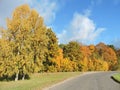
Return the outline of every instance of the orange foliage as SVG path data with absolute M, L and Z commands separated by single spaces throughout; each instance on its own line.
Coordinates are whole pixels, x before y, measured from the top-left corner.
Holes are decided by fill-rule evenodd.
M 91 51 L 92 52 L 96 51 L 95 50 L 95 46 L 94 45 L 90 45 L 89 48 Z
M 112 70 L 112 68 L 115 64 L 116 66 L 117 61 L 117 57 L 115 51 L 111 48 L 102 43 L 101 43 L 96 46 L 97 50 L 97 52 L 101 55 L 103 60 L 107 62 L 109 66 L 109 70 Z
M 90 51 L 89 47 L 85 46 L 81 46 L 80 48 L 81 54 L 82 52 L 83 57 L 89 57 L 91 54 L 91 49 Z

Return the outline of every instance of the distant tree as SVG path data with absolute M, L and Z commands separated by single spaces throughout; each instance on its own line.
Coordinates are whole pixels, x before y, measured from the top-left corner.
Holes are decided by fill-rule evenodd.
M 116 47 L 115 49 L 114 45 L 106 45 L 111 48 L 116 52 Z
M 117 51 L 116 49 L 117 60 L 118 62 L 115 67 L 115 70 L 120 70 L 120 49 L 118 49 Z
M 83 60 L 80 61 L 80 65 L 82 65 L 78 68 L 80 68 L 80 71 L 88 71 L 88 63 L 89 61 L 86 56 L 85 58 L 84 56 Z
M 54 70 L 58 72 L 63 72 L 74 71 L 78 71 L 77 63 L 68 59 L 69 58 L 63 58 L 63 54 L 62 51 L 63 53 L 62 49 L 59 49 L 59 55 L 56 56 L 52 61 L 54 64 L 52 67 L 54 66 Z
M 81 60 L 82 57 L 80 49 L 80 44 L 79 43 L 75 41 L 72 41 L 70 42 L 66 45 L 65 45 L 63 49 L 63 53 L 65 58 L 68 58 L 72 61 L 77 61 Z
M 91 44 L 91 45 L 88 46 L 92 54 L 95 50 L 95 46 Z
M 66 44 L 60 44 L 59 46 L 62 50 L 64 48 Z
M 82 45 L 81 47 L 80 45 L 80 50 L 82 54 L 83 58 L 86 57 L 87 57 L 87 58 L 91 56 L 92 52 L 93 52 L 92 49 L 91 50 L 88 46 Z
M 96 45 L 97 52 L 98 52 L 102 59 L 106 61 L 107 62 L 109 66 L 109 70 L 113 70 L 111 69 L 115 66 L 113 65 L 116 65 L 117 61 L 117 57 L 115 51 L 110 47 L 109 47 L 103 43 L 98 43 L 100 44 Z

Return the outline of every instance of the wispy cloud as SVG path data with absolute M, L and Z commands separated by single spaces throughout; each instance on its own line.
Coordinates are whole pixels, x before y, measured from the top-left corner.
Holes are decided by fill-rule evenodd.
M 34 3 L 33 7 L 39 12 L 41 16 L 43 16 L 46 23 L 48 24 L 52 22 L 55 18 L 57 9 L 58 7 L 57 6 L 57 2 L 54 0 L 41 0 L 39 1 L 35 3 Z
M 115 47 L 120 49 L 120 38 L 117 38 L 112 41 L 114 42 L 112 42 Z
M 57 4 L 57 0 L 13 0 L 15 1 L 11 0 L 7 1 L 9 0 L 0 0 L 0 26 L 1 26 L 5 27 L 6 21 L 5 21 L 7 17 L 9 17 L 12 15 L 12 11 L 18 6 L 23 4 L 27 4 L 29 5 L 33 8 L 37 10 L 44 19 L 46 24 L 51 24 L 52 21 L 54 21 L 56 14 L 58 5 Z
M 70 23 L 67 29 L 66 29 L 60 34 L 58 34 L 58 36 L 60 43 L 66 43 L 73 40 L 79 41 L 83 43 L 91 43 L 97 39 L 97 38 L 100 34 L 102 32 L 106 29 L 104 28 L 97 28 L 95 24 L 86 14 L 84 15 L 83 15 L 79 13 L 75 13 L 73 16 L 73 18 Z
M 90 16 L 92 11 L 90 7 L 90 9 L 83 10 L 85 11 L 83 12 L 85 16 L 89 17 Z
M 101 3 L 105 0 L 91 0 L 91 5 L 98 5 L 103 4 Z

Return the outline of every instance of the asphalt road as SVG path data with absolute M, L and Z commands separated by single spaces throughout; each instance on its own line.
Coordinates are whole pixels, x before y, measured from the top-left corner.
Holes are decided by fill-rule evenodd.
M 111 77 L 114 73 L 119 73 L 117 72 L 97 72 L 93 73 L 89 73 L 81 75 L 77 77 L 63 82 L 55 85 L 53 86 L 48 88 L 47 90 L 120 90 L 120 83 L 115 82 Z

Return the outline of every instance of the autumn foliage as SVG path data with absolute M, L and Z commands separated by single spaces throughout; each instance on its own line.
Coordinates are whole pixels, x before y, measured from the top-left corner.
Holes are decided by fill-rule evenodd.
M 32 9 L 27 5 L 23 5 L 18 7 L 13 11 L 12 18 L 8 18 L 7 21 L 7 29 L 0 29 L 1 36 L 0 41 L 0 78 L 8 80 L 8 79 L 12 79 L 16 80 L 23 79 L 23 80 L 27 77 L 32 73 L 45 72 L 64 72 L 85 71 L 103 71 L 114 70 L 118 68 L 119 66 L 120 60 L 120 50 L 116 51 L 112 48 L 110 46 L 103 44 L 105 43 L 100 43 L 97 45 L 84 45 L 78 42 L 74 41 L 72 41 L 67 44 L 62 44 L 58 45 L 58 40 L 55 34 L 52 30 L 51 28 L 47 28 L 47 26 L 45 26 L 43 18 L 33 9 Z

